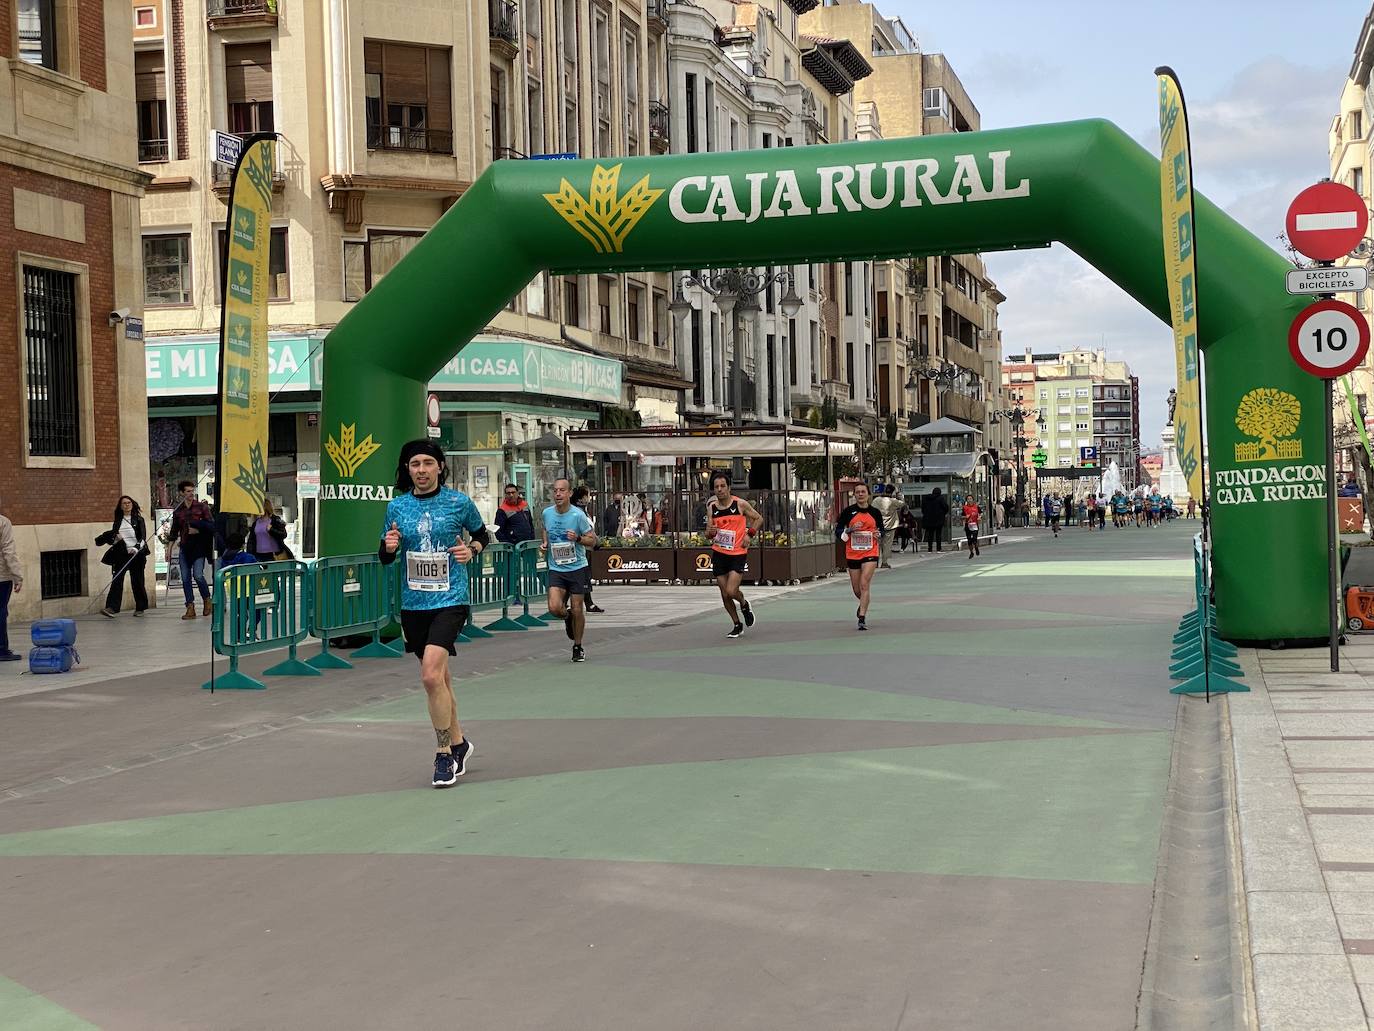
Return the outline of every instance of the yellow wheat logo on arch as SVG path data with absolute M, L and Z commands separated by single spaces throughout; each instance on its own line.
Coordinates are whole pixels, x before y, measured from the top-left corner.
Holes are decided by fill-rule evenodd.
M 593 171 L 589 198 L 585 197 L 565 179 L 561 180 L 559 192 L 543 195 L 557 213 L 594 246 L 597 253 L 622 252 L 625 239 L 665 190 L 650 188 L 647 174 L 622 195 L 617 193 L 621 164 L 606 169 L 598 164 Z
M 1243 433 L 1258 440 L 1235 444 L 1235 461 L 1245 462 L 1301 459 L 1303 454 L 1303 440 L 1290 438 L 1298 431 L 1301 418 L 1301 404 L 1294 395 L 1272 388 L 1257 388 L 1244 395 L 1239 403 L 1235 418 L 1235 425 Z
M 375 443 L 371 434 L 360 441 L 356 441 L 356 423 L 354 424 L 341 424 L 339 442 L 331 434 L 326 441 L 326 451 L 342 479 L 351 479 L 364 461 L 380 448 L 380 444 Z

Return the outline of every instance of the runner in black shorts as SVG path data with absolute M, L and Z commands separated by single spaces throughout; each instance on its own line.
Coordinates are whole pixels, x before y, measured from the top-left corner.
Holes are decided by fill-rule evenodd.
M 590 593 L 589 566 L 585 551 L 586 547 L 594 547 L 597 539 L 590 519 L 582 509 L 571 505 L 572 486 L 568 478 L 558 478 L 553 485 L 554 504 L 543 511 L 541 548 L 547 555 L 548 579 L 548 609 L 551 614 L 563 618 L 567 635 L 573 641 L 572 662 L 583 662 L 586 658 L 582 640 L 585 627 L 584 597 Z
M 430 440 L 416 440 L 402 446 L 393 500 L 389 503 L 378 555 L 385 565 L 403 557 L 401 622 L 407 649 L 420 660 L 422 680 L 437 741 L 432 785 L 436 787 L 450 786 L 464 773 L 473 751 L 472 742 L 464 737 L 459 721 L 448 659 L 456 653 L 455 642 L 469 615 L 469 590 L 466 564 L 490 542 L 481 516 L 467 495 L 444 486 L 446 475 L 443 451 Z M 463 530 L 470 534 L 470 543 L 464 543 Z
M 866 618 L 870 602 L 871 583 L 879 564 L 880 542 L 885 529 L 882 514 L 869 504 L 870 492 L 867 484 L 860 482 L 853 487 L 855 502 L 842 511 L 837 518 L 835 525 L 836 538 L 844 543 L 852 591 L 859 603 L 856 612 L 858 631 L 867 631 Z
M 711 541 L 713 570 L 725 609 L 733 624 L 728 638 L 741 638 L 746 626 L 752 626 L 756 620 L 753 611 L 739 588 L 747 566 L 749 542 L 763 524 L 763 516 L 746 501 L 731 494 L 730 476 L 723 471 L 715 471 L 711 477 L 712 498 L 707 502 L 706 523 L 706 537 Z

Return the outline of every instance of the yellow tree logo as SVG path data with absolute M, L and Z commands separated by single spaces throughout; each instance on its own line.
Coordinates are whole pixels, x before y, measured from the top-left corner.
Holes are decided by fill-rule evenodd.
M 1235 444 L 1235 460 L 1243 462 L 1301 459 L 1303 448 L 1301 439 L 1288 439 L 1297 431 L 1301 416 L 1301 404 L 1294 395 L 1272 388 L 1258 388 L 1245 394 L 1238 406 L 1235 422 L 1241 432 L 1258 440 Z
M 374 442 L 370 434 L 361 441 L 355 442 L 355 424 L 341 425 L 340 439 L 337 443 L 332 435 L 326 441 L 326 451 L 342 479 L 351 479 L 363 462 L 381 446 Z
M 618 164 L 607 170 L 598 164 L 593 171 L 589 198 L 585 198 L 566 179 L 562 179 L 559 192 L 543 195 L 557 213 L 581 235 L 590 242 L 598 253 L 622 252 L 626 237 L 664 191 L 650 188 L 647 174 L 622 195 L 618 195 L 618 181 L 622 165 Z

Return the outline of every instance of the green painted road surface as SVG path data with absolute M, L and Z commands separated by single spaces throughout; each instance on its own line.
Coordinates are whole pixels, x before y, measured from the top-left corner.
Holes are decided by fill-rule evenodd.
M 1174 627 L 1189 603 L 1191 526 L 1068 532 L 1057 541 L 1032 530 L 978 558 L 925 557 L 877 577 L 868 634 L 855 633 L 847 578 L 759 603 L 757 627 L 733 642 L 723 612 L 669 626 L 588 635 L 589 663 L 571 665 L 561 628 L 508 636 L 459 651 L 460 712 L 478 750 L 467 778 L 449 792 L 428 788 L 432 738 L 413 662 L 376 662 L 314 682 L 274 680 L 267 693 L 202 694 L 202 668 L 0 702 L 0 723 L 17 741 L 60 740 L 74 717 L 99 724 L 80 749 L 98 771 L 69 785 L 39 776 L 72 768 L 58 745 L 50 772 L 30 748 L 0 778 L 14 793 L 0 805 L 0 1027 L 408 1028 L 441 1019 L 478 1028 L 791 1028 L 808 1019 L 838 1028 L 1133 1028 L 1176 710 L 1164 669 Z

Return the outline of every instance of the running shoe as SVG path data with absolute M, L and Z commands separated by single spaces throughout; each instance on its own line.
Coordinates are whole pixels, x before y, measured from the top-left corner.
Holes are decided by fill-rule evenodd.
M 574 645 L 572 652 L 572 656 L 571 661 L 575 662 L 582 662 L 586 661 L 585 651 L 581 645 Z
M 565 632 L 569 640 L 575 640 L 575 636 L 572 612 L 570 608 L 566 613 L 564 618 Z
M 601 614 L 605 612 L 604 608 L 593 604 L 586 605 L 586 611 L 592 613 Z
M 742 613 L 745 627 L 752 627 L 755 622 L 755 617 L 751 606 L 747 603 L 742 603 Z
M 869 629 L 866 625 L 866 618 L 860 615 L 857 622 L 857 631 L 866 631 Z
M 433 779 L 432 783 L 435 788 L 451 786 L 456 782 L 458 765 L 451 753 L 449 754 L 437 754 L 435 758 Z
M 451 753 L 456 765 L 456 776 L 461 777 L 466 773 L 466 766 L 474 751 L 473 743 L 465 736 L 463 741 L 456 745 L 451 746 Z
M 735 623 L 731 631 L 727 634 L 727 638 L 733 639 L 742 637 L 744 632 L 744 626 L 740 623 Z

